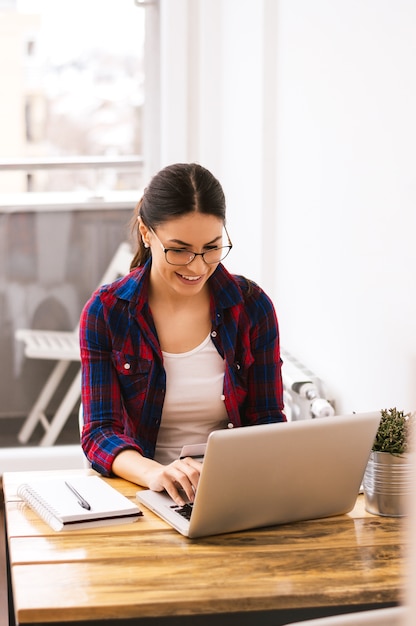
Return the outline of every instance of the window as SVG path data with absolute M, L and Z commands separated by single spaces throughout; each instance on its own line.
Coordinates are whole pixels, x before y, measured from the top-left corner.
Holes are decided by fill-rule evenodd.
M 4 400 L 0 412 L 0 447 L 18 449 L 17 433 L 54 365 L 50 362 L 34 363 L 24 357 L 21 344 L 15 340 L 16 328 L 72 330 L 78 322 L 80 311 L 128 230 L 128 222 L 143 185 L 144 42 L 146 11 L 133 0 L 0 0 L 0 159 L 0 342 L 3 358 L 0 367 L 0 396 Z M 40 439 L 36 434 L 28 444 L 35 447 Z
M 130 0 L 18 0 L 13 3 L 0 4 L 0 67 L 5 80 L 1 89 L 0 108 L 0 131 L 2 138 L 0 160 L 28 161 L 34 165 L 32 170 L 24 172 L 0 170 L 2 189 L 11 192 L 84 191 L 136 189 L 141 186 L 139 165 L 142 155 L 142 116 L 144 96 L 144 35 L 145 11 Z M 45 160 L 49 163 L 49 167 L 38 165 Z M 52 170 L 51 160 L 55 160 Z

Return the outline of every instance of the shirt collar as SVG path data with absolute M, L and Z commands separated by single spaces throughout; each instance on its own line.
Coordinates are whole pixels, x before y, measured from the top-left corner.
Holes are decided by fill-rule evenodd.
M 238 283 L 235 277 L 227 271 L 225 267 L 220 263 L 209 280 L 209 283 L 217 308 L 225 309 L 240 303 L 243 299 L 242 293 Z

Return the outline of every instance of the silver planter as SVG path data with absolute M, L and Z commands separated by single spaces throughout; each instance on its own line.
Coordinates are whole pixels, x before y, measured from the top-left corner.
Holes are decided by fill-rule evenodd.
M 371 513 L 383 516 L 397 517 L 406 516 L 412 492 L 413 462 L 413 455 L 407 453 L 402 455 L 396 455 L 389 453 L 372 451 L 364 475 L 363 486 L 366 510 Z

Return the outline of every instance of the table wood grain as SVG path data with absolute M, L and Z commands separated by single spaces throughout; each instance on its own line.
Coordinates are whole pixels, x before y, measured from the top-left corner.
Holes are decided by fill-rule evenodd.
M 134 523 L 88 529 L 54 532 L 16 497 L 17 486 L 28 478 L 22 472 L 5 474 L 3 478 L 6 506 L 9 553 L 16 616 L 19 623 L 64 622 L 70 621 L 211 614 L 227 612 L 279 610 L 303 607 L 354 606 L 397 603 L 402 600 L 404 583 L 405 529 L 402 519 L 373 516 L 364 510 L 363 498 L 359 496 L 354 510 L 347 515 L 193 540 L 181 536 L 143 506 L 144 516 Z M 119 479 L 108 479 L 110 483 L 133 501 L 138 486 Z M 55 472 L 70 475 L 79 471 Z

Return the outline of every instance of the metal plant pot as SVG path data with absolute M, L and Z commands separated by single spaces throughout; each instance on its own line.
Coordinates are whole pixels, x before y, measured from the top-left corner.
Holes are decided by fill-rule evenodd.
M 409 454 L 397 455 L 385 452 L 376 452 L 372 451 L 364 474 L 363 485 L 365 504 L 365 509 L 370 513 L 383 516 L 399 517 L 407 515 L 412 489 L 413 455 Z

